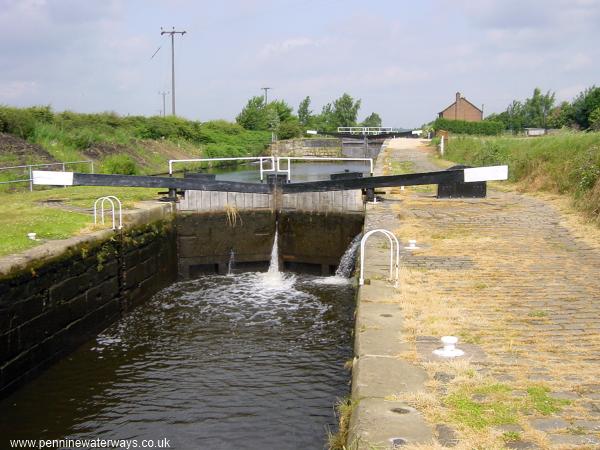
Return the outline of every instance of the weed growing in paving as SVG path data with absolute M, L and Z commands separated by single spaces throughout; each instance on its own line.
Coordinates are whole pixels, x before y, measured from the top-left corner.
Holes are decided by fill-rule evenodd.
M 550 389 L 543 386 L 532 386 L 527 388 L 527 397 L 515 396 L 511 387 L 504 384 L 495 383 L 479 386 L 471 386 L 465 383 L 443 399 L 443 405 L 448 409 L 447 418 L 453 422 L 477 430 L 482 430 L 494 426 L 518 423 L 520 416 L 533 410 L 544 415 L 549 415 L 560 411 L 564 405 L 568 405 L 570 401 L 552 398 L 549 394 Z
M 500 384 L 492 384 L 474 389 L 462 388 L 456 392 L 449 395 L 444 399 L 444 403 L 450 410 L 450 418 L 454 421 L 470 428 L 479 429 L 483 429 L 493 425 L 516 424 L 518 416 L 518 406 L 514 400 L 510 395 L 511 390 L 508 386 Z M 475 399 L 484 398 L 480 402 Z
M 544 386 L 532 386 L 527 389 L 527 393 L 529 394 L 529 399 L 534 409 L 544 415 L 549 415 L 561 411 L 562 406 L 569 405 L 571 401 L 553 398 L 549 395 L 550 389 Z
M 521 434 L 518 432 L 510 431 L 512 432 L 507 432 L 503 433 L 502 437 L 504 441 L 508 443 L 509 442 L 521 440 Z

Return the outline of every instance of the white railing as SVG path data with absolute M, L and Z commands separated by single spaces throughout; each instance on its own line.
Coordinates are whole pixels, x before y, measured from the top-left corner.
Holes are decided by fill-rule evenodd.
M 360 247 L 360 272 L 359 285 L 364 285 L 364 270 L 365 248 L 365 244 L 369 237 L 375 233 L 382 233 L 388 238 L 390 245 L 390 271 L 389 280 L 392 281 L 397 285 L 399 278 L 399 242 L 395 235 L 388 230 L 382 229 L 376 229 L 368 232 L 362 237 Z
M 368 162 L 370 166 L 369 172 L 372 177 L 373 173 L 373 158 L 347 158 L 325 157 L 277 157 L 277 164 L 276 166 L 277 172 L 287 173 L 287 180 L 290 181 L 291 179 L 291 160 L 306 161 L 361 161 Z M 283 169 L 281 166 L 281 161 L 283 160 L 287 161 L 287 165 Z
M 337 130 L 338 133 L 363 134 L 362 135 L 374 134 L 387 133 L 400 132 L 401 130 L 397 128 L 391 127 L 363 127 L 357 126 L 355 127 L 338 127 Z
M 229 161 L 240 161 L 244 160 L 249 161 L 259 161 L 260 169 L 260 180 L 263 181 L 265 171 L 266 172 L 275 172 L 275 157 L 271 156 L 261 156 L 259 157 L 235 157 L 213 158 L 182 159 L 174 160 L 169 160 L 169 175 L 173 175 L 173 164 L 176 163 L 204 162 Z M 271 164 L 271 168 L 267 169 L 264 168 L 264 162 L 269 160 Z
M 6 170 L 25 169 L 28 174 L 29 178 L 20 179 L 4 181 L 0 181 L 0 184 L 21 183 L 29 182 L 30 191 L 33 191 L 33 175 L 32 177 L 33 168 L 56 166 L 62 166 L 62 172 L 66 172 L 66 166 L 76 164 L 90 164 L 90 173 L 94 173 L 94 162 L 90 160 L 85 160 L 83 161 L 73 161 L 54 163 L 33 164 L 27 165 L 12 166 L 4 167 L 0 167 L 0 171 Z
M 111 195 L 98 198 L 94 203 L 94 224 L 98 224 L 98 204 L 100 201 L 101 223 L 104 224 L 105 222 L 105 211 L 104 206 L 105 202 L 109 202 L 111 206 L 112 220 L 112 228 L 113 230 L 117 229 L 115 221 L 115 205 L 114 201 L 116 201 L 118 206 L 119 222 L 118 229 L 122 229 L 122 204 L 120 200 L 115 196 Z

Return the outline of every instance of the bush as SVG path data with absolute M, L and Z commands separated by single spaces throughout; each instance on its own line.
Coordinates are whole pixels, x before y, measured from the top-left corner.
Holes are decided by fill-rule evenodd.
M 103 136 L 94 129 L 87 127 L 74 130 L 67 134 L 66 143 L 77 149 L 85 149 L 96 143 L 104 141 Z
M 298 120 L 290 120 L 283 122 L 279 125 L 277 135 L 279 139 L 291 139 L 297 137 L 302 136 L 303 132 L 303 129 Z
M 239 135 L 245 131 L 243 127 L 240 124 L 228 122 L 224 120 L 214 120 L 212 121 L 206 122 L 201 125 L 201 128 L 212 130 L 216 132 L 219 132 L 230 135 Z
M 52 111 L 50 106 L 36 106 L 27 108 L 27 110 L 37 122 L 46 123 L 52 123 L 54 120 L 54 115 Z
M 36 123 L 35 118 L 30 110 L 6 107 L 2 106 L 0 109 L 0 131 L 16 135 L 24 139 L 28 138 L 33 134 Z
M 503 123 L 498 121 L 489 121 L 473 122 L 458 120 L 451 120 L 443 118 L 437 118 L 433 124 L 434 131 L 443 130 L 456 134 L 485 135 L 499 135 L 503 131 L 505 127 Z
M 231 157 L 241 157 L 248 156 L 244 149 L 240 147 L 227 144 L 217 144 L 211 143 L 207 144 L 204 150 L 204 157 L 210 158 Z
M 138 170 L 135 161 L 128 155 L 120 154 L 122 155 L 112 155 L 105 158 L 102 163 L 103 171 L 104 173 L 111 174 L 134 175 L 138 173 Z

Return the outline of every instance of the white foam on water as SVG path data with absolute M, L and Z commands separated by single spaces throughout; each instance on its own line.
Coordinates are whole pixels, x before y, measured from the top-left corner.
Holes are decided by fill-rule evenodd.
M 343 277 L 336 275 L 333 276 L 316 278 L 315 278 L 313 282 L 317 284 L 326 285 L 345 285 L 350 284 L 351 280 L 348 278 Z
M 291 289 L 296 281 L 296 277 L 291 274 L 285 274 L 279 271 L 278 236 L 277 224 L 271 253 L 270 263 L 268 271 L 260 276 L 261 284 L 258 288 L 263 288 L 269 290 L 282 291 Z
M 340 262 L 334 276 L 317 278 L 312 281 L 316 284 L 325 285 L 345 285 L 350 284 L 351 280 L 350 278 L 354 269 L 356 253 L 360 244 L 362 234 L 360 233 L 355 236 L 344 253 L 340 260 Z

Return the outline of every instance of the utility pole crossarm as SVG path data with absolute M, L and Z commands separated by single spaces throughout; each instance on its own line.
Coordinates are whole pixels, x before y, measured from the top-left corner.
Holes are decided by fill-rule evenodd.
M 177 34 L 183 35 L 186 34 L 186 31 L 178 31 L 174 28 L 170 31 L 166 31 L 161 28 L 161 36 L 166 34 L 170 35 L 171 39 L 172 61 L 172 88 L 171 92 L 172 98 L 172 115 L 174 116 L 176 115 L 175 100 L 175 59 L 174 52 L 175 54 L 174 47 L 174 36 Z

